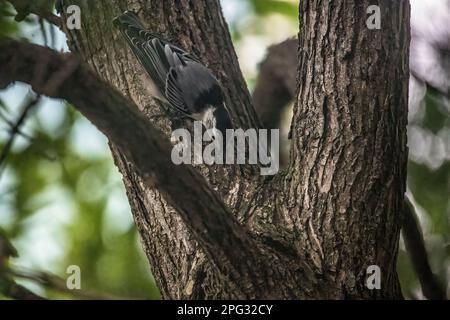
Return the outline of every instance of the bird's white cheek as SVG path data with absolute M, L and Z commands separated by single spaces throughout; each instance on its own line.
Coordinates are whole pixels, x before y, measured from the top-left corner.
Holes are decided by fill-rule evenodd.
M 211 107 L 209 107 L 204 113 L 204 115 L 202 121 L 205 126 L 208 129 L 217 127 L 216 126 L 216 120 L 213 113 L 214 113 L 215 108 Z

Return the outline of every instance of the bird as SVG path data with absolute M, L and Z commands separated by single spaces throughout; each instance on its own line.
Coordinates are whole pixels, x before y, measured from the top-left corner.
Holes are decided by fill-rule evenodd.
M 113 24 L 118 28 L 136 57 L 140 62 L 152 81 L 151 95 L 163 103 L 171 114 L 178 118 L 188 118 L 202 122 L 203 126 L 207 129 L 218 129 L 224 136 L 227 129 L 233 129 L 232 124 L 225 104 L 223 91 L 219 82 L 213 74 L 195 55 L 188 52 L 157 35 L 145 29 L 134 11 L 125 11 L 113 20 Z

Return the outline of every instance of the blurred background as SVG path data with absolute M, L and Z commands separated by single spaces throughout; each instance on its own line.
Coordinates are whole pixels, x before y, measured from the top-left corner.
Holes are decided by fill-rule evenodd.
M 18 257 L 10 260 L 12 267 L 32 273 L 41 272 L 67 278 L 66 270 L 69 265 L 78 265 L 81 269 L 82 291 L 94 297 L 111 297 L 141 299 L 158 299 L 159 294 L 149 271 L 149 266 L 140 244 L 120 176 L 112 161 L 106 138 L 84 118 L 62 101 L 42 98 L 38 105 L 31 110 L 14 141 L 7 158 L 0 168 L 0 233 L 7 236 L 19 253 Z M 447 289 L 450 277 L 450 30 L 450 3 L 446 0 L 411 0 L 413 38 L 411 48 L 411 65 L 412 71 L 408 136 L 410 155 L 408 169 L 408 190 L 418 213 L 432 266 L 442 285 Z M 270 46 L 298 34 L 298 0 L 222 0 L 222 7 L 230 28 L 241 67 L 250 89 L 254 88 L 259 66 Z M 14 9 L 4 1 L 0 0 L 0 35 L 27 39 L 35 43 L 48 45 L 59 51 L 68 51 L 64 35 L 58 30 L 40 22 L 32 16 L 18 25 L 13 19 Z M 7 147 L 12 127 L 21 116 L 30 90 L 28 86 L 17 84 L 0 92 L 0 151 Z M 398 268 L 405 297 L 413 299 L 423 298 L 418 282 L 401 241 Z M 58 285 L 44 284 L 29 276 L 32 280 L 18 279 L 19 283 L 46 298 L 76 299 L 84 296 L 57 289 Z M 285 117 L 284 129 L 289 126 L 290 117 Z M 2 288 L 0 280 L 0 300 Z

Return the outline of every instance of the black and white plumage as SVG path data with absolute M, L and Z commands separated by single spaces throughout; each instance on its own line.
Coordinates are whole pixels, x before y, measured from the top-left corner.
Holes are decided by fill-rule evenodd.
M 136 14 L 130 11 L 126 12 L 114 19 L 114 23 L 119 29 L 125 38 L 131 49 L 149 75 L 153 83 L 153 96 L 166 104 L 177 114 L 197 120 L 201 120 L 207 129 L 216 128 L 223 133 L 232 127 L 228 113 L 224 105 L 223 93 L 220 85 L 209 69 L 204 66 L 195 56 L 149 32 L 141 24 Z

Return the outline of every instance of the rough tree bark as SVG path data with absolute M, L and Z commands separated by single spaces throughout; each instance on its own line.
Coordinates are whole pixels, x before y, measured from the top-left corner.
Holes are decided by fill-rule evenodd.
M 323 282 L 333 296 L 366 296 L 362 279 L 367 265 L 378 265 L 383 273 L 383 286 L 379 294 L 385 297 L 400 297 L 400 291 L 396 271 L 396 262 L 399 231 L 406 177 L 406 137 L 409 67 L 409 1 L 379 1 L 382 19 L 382 30 L 369 30 L 366 26 L 366 10 L 372 1 L 302 1 L 300 5 L 301 27 L 299 37 L 300 58 L 299 75 L 300 87 L 292 125 L 292 139 L 289 199 L 294 199 L 301 212 L 298 225 L 303 251 L 309 252 L 317 273 L 324 274 Z
M 291 109 L 296 94 L 297 82 L 297 68 L 293 68 L 298 64 L 297 56 L 298 38 L 294 37 L 269 47 L 267 54 L 261 64 L 252 98 L 255 109 L 264 128 L 281 128 L 283 125 L 281 116 L 287 108 Z M 421 284 L 423 294 L 427 299 L 438 300 L 446 298 L 445 290 L 431 268 L 420 226 L 413 206 L 406 196 L 402 224 L 402 236 L 414 269 Z M 411 35 L 410 74 L 420 81 L 426 83 L 429 88 L 444 95 L 448 95 L 447 91 L 435 87 L 426 74 L 421 74 L 422 78 L 418 76 L 423 68 L 422 62 L 412 58 L 420 53 L 420 44 L 430 41 L 422 33 L 420 27 L 411 23 Z M 431 39 L 440 43 L 433 43 L 433 50 L 442 50 L 450 41 Z M 282 152 L 280 156 L 280 162 L 284 163 L 289 154 Z M 441 61 L 447 59 L 443 54 Z M 438 65 L 445 63 L 437 60 Z M 413 38 L 415 34 L 417 39 Z
M 160 130 L 169 135 L 170 123 L 158 117 L 159 109 L 146 92 L 146 79 L 142 69 L 112 25 L 112 18 L 127 9 L 135 10 L 151 31 L 161 34 L 196 54 L 215 74 L 223 85 L 234 124 L 238 127 L 258 127 L 258 121 L 250 100 L 218 1 L 167 0 L 163 1 L 114 0 L 110 1 L 63 1 L 63 5 L 80 4 L 82 9 L 82 30 L 66 31 L 71 50 L 79 55 L 104 82 L 110 84 L 136 104 L 129 103 L 101 83 L 92 89 L 80 79 L 95 79 L 84 66 L 76 67 L 73 76 L 61 77 L 54 65 L 65 61 L 51 52 L 51 70 L 62 78 L 61 93 L 33 85 L 34 90 L 65 98 L 71 102 L 109 137 L 115 161 L 122 174 L 135 221 L 163 298 L 333 298 L 402 298 L 396 272 L 396 257 L 406 175 L 406 126 L 408 83 L 409 1 L 379 0 L 382 13 L 382 30 L 369 30 L 366 26 L 366 10 L 372 1 L 331 1 L 309 0 L 300 2 L 299 90 L 292 125 L 292 145 L 289 168 L 270 179 L 259 177 L 258 171 L 238 166 L 222 166 L 187 168 L 169 164 L 168 142 L 159 142 Z M 382 285 L 380 291 L 366 288 L 366 267 L 377 264 L 381 269 Z M 0 86 L 16 80 L 32 83 L 36 77 L 18 76 L 21 67 L 10 67 L 0 79 Z M 0 50 L 0 63 L 11 63 L 11 56 L 23 49 L 19 46 L 11 50 Z M 35 57 L 24 54 L 22 63 L 39 64 Z M 81 87 L 74 93 L 69 90 L 75 86 Z M 48 55 L 45 51 L 35 50 L 37 54 Z

